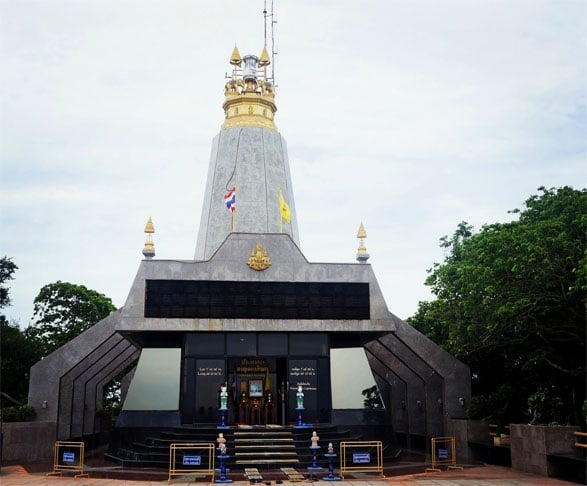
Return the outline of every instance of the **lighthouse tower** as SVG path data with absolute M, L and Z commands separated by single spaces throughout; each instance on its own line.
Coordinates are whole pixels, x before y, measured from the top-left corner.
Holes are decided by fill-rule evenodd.
M 288 159 L 286 142 L 277 130 L 274 120 L 276 109 L 274 84 L 268 76 L 268 67 L 270 60 L 265 46 L 259 56 L 251 55 L 241 56 L 236 45 L 230 58 L 233 73 L 225 85 L 225 100 L 223 104 L 225 120 L 219 133 L 213 140 L 207 181 L 195 255 L 195 260 L 208 260 L 230 233 L 286 233 L 299 246 L 298 228 Z

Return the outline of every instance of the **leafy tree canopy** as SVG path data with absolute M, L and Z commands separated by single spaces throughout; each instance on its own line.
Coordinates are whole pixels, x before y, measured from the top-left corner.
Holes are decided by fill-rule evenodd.
M 58 281 L 44 286 L 34 300 L 34 309 L 33 322 L 25 331 L 27 336 L 38 341 L 42 347 L 44 356 L 49 354 L 107 316 L 116 309 L 112 303 L 111 299 L 96 291 L 89 289 L 82 285 L 78 285 L 66 282 Z
M 0 324 L 0 329 L 1 379 L 1 387 L 2 391 L 21 403 L 26 403 L 28 394 L 29 368 L 41 358 L 41 351 L 37 343 L 27 338 L 17 324 L 11 324 L 5 321 Z
M 8 281 L 13 279 L 13 274 L 18 268 L 16 264 L 11 260 L 13 259 L 3 256 L 0 260 L 0 310 L 10 305 L 9 288 L 4 284 Z M 0 322 L 5 322 L 5 316 L 1 314 L 0 318 Z
M 26 401 L 28 390 L 28 375 L 30 366 L 40 358 L 35 346 L 27 341 L 17 323 L 9 323 L 4 315 L 0 315 L 0 362 L 1 390 L 15 400 L 22 402 Z M 0 309 L 10 306 L 9 287 L 4 284 L 13 279 L 13 274 L 18 268 L 11 258 L 5 256 L 0 259 Z
M 525 203 L 525 209 L 511 211 L 519 217 L 513 222 L 486 225 L 477 233 L 465 222 L 459 224 L 453 236 L 441 238 L 441 245 L 446 251 L 445 262 L 433 266 L 426 281 L 437 298 L 431 302 L 421 302 L 415 315 L 409 320 L 411 324 L 471 367 L 473 375 L 473 391 L 477 396 L 470 411 L 473 416 L 489 416 L 506 421 L 535 419 L 542 413 L 541 421 L 578 422 L 581 405 L 585 399 L 586 299 L 587 253 L 585 249 L 585 231 L 587 227 L 587 191 L 567 187 L 547 189 L 541 186 L 539 195 L 532 195 Z

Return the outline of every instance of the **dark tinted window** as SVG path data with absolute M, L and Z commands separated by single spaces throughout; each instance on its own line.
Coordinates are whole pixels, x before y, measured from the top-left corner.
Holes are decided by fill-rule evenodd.
M 145 317 L 168 318 L 224 318 L 283 319 L 366 320 L 370 319 L 369 283 L 319 282 L 315 283 L 299 282 L 245 282 L 223 281 L 150 280 L 146 280 Z

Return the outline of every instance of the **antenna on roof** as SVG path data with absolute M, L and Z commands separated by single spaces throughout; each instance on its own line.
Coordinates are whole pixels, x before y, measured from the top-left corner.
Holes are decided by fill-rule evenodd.
M 275 57 L 277 54 L 275 47 L 275 32 L 274 25 L 278 22 L 275 20 L 274 7 L 274 2 L 275 1 L 271 0 L 271 11 L 268 15 L 267 6 L 267 0 L 264 0 L 264 7 L 263 11 L 264 19 L 264 37 L 265 47 L 267 44 L 267 21 L 269 17 L 271 20 L 271 78 L 275 86 L 277 86 L 277 83 L 275 79 Z
M 266 47 L 267 41 L 267 9 L 266 0 L 264 0 L 263 17 L 264 15 L 264 43 Z

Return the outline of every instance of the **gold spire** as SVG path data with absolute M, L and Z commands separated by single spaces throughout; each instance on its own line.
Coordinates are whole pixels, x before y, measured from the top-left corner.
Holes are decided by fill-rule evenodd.
M 364 255 L 367 254 L 367 251 L 363 240 L 360 240 L 360 241 L 357 253 L 360 255 Z
M 144 231 L 147 235 L 145 244 L 142 252 L 146 259 L 152 259 L 155 255 L 155 250 L 152 235 L 155 231 L 153 223 L 150 216 L 145 227 Z
M 242 59 L 240 55 L 239 51 L 236 45 L 235 44 L 230 60 L 230 64 L 234 65 L 235 66 L 241 66 Z
M 155 232 L 154 225 L 153 225 L 151 217 L 149 217 L 144 230 L 145 233 L 153 234 Z
M 247 126 L 265 128 L 277 131 L 273 120 L 277 109 L 274 101 L 275 95 L 272 80 L 268 78 L 266 66 L 270 64 L 270 59 L 266 47 L 263 48 L 260 58 L 253 55 L 245 55 L 242 59 L 236 45 L 229 61 L 233 66 L 232 76 L 225 85 L 225 100 L 223 107 L 225 114 L 225 120 L 221 129 Z
M 365 263 L 370 257 L 364 244 L 364 240 L 367 236 L 366 232 L 362 223 L 361 223 L 358 230 L 357 234 L 357 238 L 359 238 L 359 246 L 357 251 L 356 260 L 361 263 Z
M 358 238 L 362 239 L 367 237 L 367 235 L 363 225 L 362 223 L 362 221 L 358 230 L 357 237 Z
M 270 64 L 270 60 L 268 52 L 266 46 L 264 46 L 259 60 L 259 66 L 263 67 L 266 66 Z

